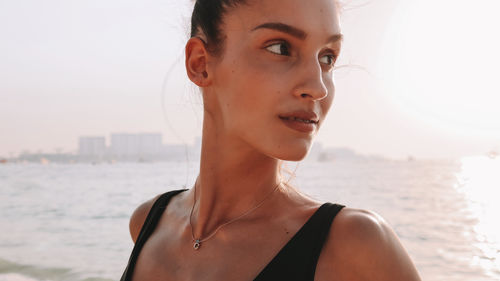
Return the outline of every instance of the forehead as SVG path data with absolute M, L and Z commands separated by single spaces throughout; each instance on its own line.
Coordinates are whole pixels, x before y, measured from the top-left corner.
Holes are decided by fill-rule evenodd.
M 338 10 L 335 0 L 248 0 L 247 4 L 239 5 L 235 8 L 229 10 L 225 16 L 224 21 L 224 25 L 227 32 L 231 29 L 235 31 L 249 31 L 261 24 L 267 22 L 279 22 L 294 26 L 302 30 L 311 35 L 328 36 L 340 33 L 340 28 Z

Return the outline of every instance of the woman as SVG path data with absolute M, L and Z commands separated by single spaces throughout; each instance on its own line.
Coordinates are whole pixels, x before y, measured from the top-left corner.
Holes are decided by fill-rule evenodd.
M 130 230 L 135 247 L 122 280 L 347 280 L 420 280 L 413 264 L 394 233 L 381 217 L 371 212 L 315 201 L 282 182 L 280 168 L 282 160 L 299 161 L 305 157 L 331 106 L 334 94 L 333 68 L 341 47 L 338 7 L 334 0 L 198 0 L 193 11 L 191 36 L 185 47 L 185 65 L 189 79 L 202 89 L 204 112 L 200 172 L 192 189 L 169 192 L 144 203 L 132 214 Z

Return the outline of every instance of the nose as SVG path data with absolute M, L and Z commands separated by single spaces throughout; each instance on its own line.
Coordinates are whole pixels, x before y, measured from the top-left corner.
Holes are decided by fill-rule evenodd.
M 328 90 L 325 83 L 324 78 L 324 73 L 320 63 L 317 58 L 315 58 L 303 63 L 298 69 L 297 74 L 298 81 L 297 85 L 294 89 L 294 94 L 299 97 L 304 98 L 315 100 L 320 100 L 328 96 Z

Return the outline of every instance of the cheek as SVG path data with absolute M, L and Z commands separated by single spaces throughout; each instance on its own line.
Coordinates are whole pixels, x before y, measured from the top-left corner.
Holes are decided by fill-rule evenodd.
M 229 94 L 240 107 L 239 109 L 255 109 L 259 108 L 265 111 L 268 106 L 272 105 L 274 101 L 278 99 L 279 95 L 283 90 L 284 84 L 283 74 L 281 70 L 276 68 L 276 62 L 274 64 L 251 52 L 244 52 L 232 60 L 230 66 L 231 70 L 227 71 L 227 75 L 223 76 L 230 85 Z
M 264 127 L 262 123 L 268 122 L 273 115 L 277 115 L 279 110 L 278 106 L 280 91 L 282 87 L 279 83 L 280 79 L 267 68 L 265 63 L 260 63 L 250 56 L 239 56 L 237 60 L 235 56 L 231 57 L 227 56 L 223 66 L 221 65 L 215 77 L 223 77 L 218 82 L 217 93 L 226 124 L 230 128 L 253 127 L 257 126 Z

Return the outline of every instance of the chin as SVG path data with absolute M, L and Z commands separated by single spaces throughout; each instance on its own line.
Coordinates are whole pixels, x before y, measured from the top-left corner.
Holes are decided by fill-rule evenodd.
M 300 161 L 302 160 L 308 155 L 310 146 L 304 146 L 296 147 L 292 146 L 288 146 L 286 147 L 281 147 L 281 149 L 276 150 L 271 156 L 277 159 L 279 159 L 285 161 Z
M 295 155 L 291 157 L 284 158 L 280 158 L 280 160 L 286 161 L 297 162 L 301 161 L 307 156 L 307 152 L 306 154 L 298 155 L 295 156 Z

